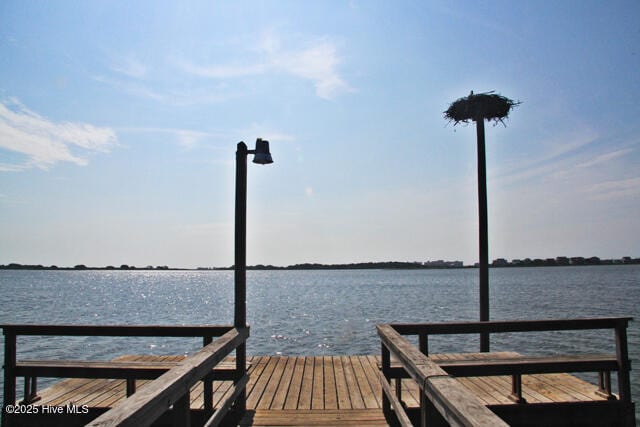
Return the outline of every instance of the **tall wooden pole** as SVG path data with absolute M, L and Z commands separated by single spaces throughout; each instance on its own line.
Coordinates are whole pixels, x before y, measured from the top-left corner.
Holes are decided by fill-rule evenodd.
M 235 212 L 235 252 L 234 275 L 234 326 L 238 328 L 242 328 L 246 327 L 246 210 L 247 188 L 247 160 L 248 150 L 244 141 L 237 144 L 236 161 L 236 189 Z M 244 373 L 246 364 L 246 343 L 244 343 L 236 349 L 236 371 Z M 246 388 L 236 401 L 236 406 L 238 410 L 242 411 L 246 410 Z
M 489 321 L 489 282 L 488 259 L 488 235 L 487 200 L 486 172 L 485 137 L 484 126 L 484 117 L 476 118 L 477 142 L 478 189 L 479 211 L 479 292 L 480 314 L 480 321 Z M 489 352 L 489 333 L 483 332 L 480 337 L 480 352 Z

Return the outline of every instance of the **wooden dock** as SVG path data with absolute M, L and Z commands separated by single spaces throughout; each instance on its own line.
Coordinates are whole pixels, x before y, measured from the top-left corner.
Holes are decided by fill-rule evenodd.
M 256 356 L 247 358 L 249 366 L 249 381 L 247 385 L 247 413 L 233 425 L 246 426 L 388 426 L 382 410 L 382 394 L 379 376 L 380 355 L 355 356 Z M 38 392 L 41 398 L 35 405 L 44 406 L 86 405 L 94 408 L 109 408 L 126 398 L 126 380 L 86 379 L 66 379 Z M 598 387 L 569 374 L 540 374 L 523 376 L 523 393 L 528 403 L 602 401 L 606 399 L 597 393 Z M 517 405 L 508 397 L 511 393 L 511 377 L 507 376 L 458 378 L 460 382 L 486 405 Z M 401 379 L 402 398 L 408 408 L 418 408 L 420 391 L 412 379 Z M 154 362 L 178 362 L 183 356 L 128 356 L 117 357 L 117 361 Z M 232 388 L 232 381 L 214 381 L 213 406 L 217 408 Z M 204 409 L 203 389 L 201 381 L 190 392 L 190 407 L 194 410 Z M 462 354 L 430 355 L 434 362 L 461 359 Z M 142 391 L 151 380 L 137 380 L 137 390 Z M 227 358 L 222 364 L 234 365 L 234 358 Z
M 408 324 L 380 324 L 375 327 L 381 340 L 381 353 L 377 355 L 309 356 L 246 356 L 245 344 L 250 330 L 227 325 L 166 326 L 80 325 L 1 325 L 5 337 L 3 426 L 161 426 L 349 426 L 418 425 L 519 426 L 610 425 L 635 426 L 635 405 L 631 397 L 626 331 L 630 318 L 597 318 L 524 321 L 461 322 Z M 522 355 L 516 352 L 433 354 L 429 352 L 429 336 L 449 334 L 505 333 L 586 329 L 609 329 L 614 331 L 614 352 L 591 354 Z M 151 336 L 202 337 L 203 347 L 189 356 L 124 355 L 110 361 L 80 360 L 38 360 L 18 359 L 17 336 L 101 336 L 120 337 Z M 62 379 L 47 388 L 38 387 L 38 378 L 58 378 Z M 570 373 L 591 373 L 598 385 L 588 383 Z M 23 401 L 18 394 L 18 378 L 24 378 Z M 617 376 L 617 395 L 612 391 L 611 372 Z M 418 336 L 418 347 L 407 340 L 406 335 Z

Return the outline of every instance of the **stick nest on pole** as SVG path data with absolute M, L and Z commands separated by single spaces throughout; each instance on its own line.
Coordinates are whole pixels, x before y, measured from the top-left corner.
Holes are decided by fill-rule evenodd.
M 444 117 L 450 121 L 454 121 L 454 126 L 459 123 L 467 123 L 470 121 L 477 121 L 481 119 L 492 120 L 497 124 L 499 122 L 504 125 L 503 119 L 508 117 L 510 110 L 514 107 L 519 105 L 520 101 L 514 101 L 498 94 L 491 92 L 476 94 L 471 93 L 469 96 L 460 98 L 452 103 L 444 113 Z

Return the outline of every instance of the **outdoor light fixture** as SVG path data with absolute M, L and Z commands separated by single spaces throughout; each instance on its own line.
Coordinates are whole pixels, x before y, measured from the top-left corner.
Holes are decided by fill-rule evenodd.
M 269 146 L 269 141 L 258 138 L 256 142 L 256 146 L 255 150 L 250 150 L 249 153 L 254 153 L 255 155 L 252 163 L 261 164 L 269 164 L 274 163 L 270 153 Z

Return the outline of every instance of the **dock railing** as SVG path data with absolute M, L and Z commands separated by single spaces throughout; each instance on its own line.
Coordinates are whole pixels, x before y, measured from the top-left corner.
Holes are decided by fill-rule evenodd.
M 138 402 L 149 397 L 159 384 L 166 385 L 155 402 L 131 413 L 129 418 L 135 420 L 135 426 L 148 425 L 172 406 L 177 425 L 190 425 L 184 420 L 189 418 L 189 389 L 202 379 L 205 414 L 210 414 L 214 422 L 218 422 L 234 403 L 244 409 L 245 389 L 248 377 L 244 360 L 237 360 L 233 369 L 214 369 L 225 357 L 245 343 L 249 335 L 249 328 L 237 328 L 227 325 L 171 326 L 157 325 L 141 326 L 119 325 L 1 325 L 5 339 L 4 366 L 4 397 L 2 419 L 2 426 L 10 425 L 6 406 L 16 404 L 16 377 L 24 377 L 24 396 L 21 403 L 30 404 L 37 401 L 37 377 L 126 379 L 127 390 L 126 408 L 131 408 L 132 402 Z M 179 362 L 146 362 L 142 363 L 111 361 L 51 360 L 17 360 L 17 336 L 100 336 L 123 337 L 202 337 L 203 349 Z M 234 380 L 234 385 L 229 398 L 213 414 L 213 378 L 220 380 Z M 141 392 L 135 393 L 135 379 L 157 379 Z M 139 410 L 143 410 L 145 421 L 138 421 Z
M 409 427 L 414 425 L 407 415 L 401 402 L 393 393 L 389 382 L 391 378 L 391 353 L 397 358 L 406 372 L 419 385 L 420 391 L 421 425 L 426 426 L 430 417 L 429 410 L 434 407 L 448 424 L 454 426 L 488 426 L 497 427 L 508 426 L 505 422 L 490 410 L 474 395 L 434 362 L 421 352 L 394 329 L 393 325 L 384 324 L 376 326 L 381 339 L 382 359 L 382 366 L 381 379 L 383 393 L 382 397 L 383 411 L 387 417 L 391 414 L 391 404 L 395 411 L 396 417 L 401 426 Z
M 621 425 L 635 425 L 634 406 L 631 397 L 629 372 L 631 368 L 628 352 L 626 330 L 631 317 L 577 319 L 467 322 L 425 323 L 414 324 L 400 323 L 376 325 L 382 344 L 382 360 L 383 410 L 390 415 L 391 404 L 403 425 L 402 417 L 406 417 L 401 401 L 400 378 L 412 377 L 421 388 L 421 415 L 423 424 L 429 407 L 434 407 L 450 425 L 484 425 L 482 420 L 467 417 L 459 418 L 454 408 L 462 403 L 453 401 L 448 397 L 457 394 L 449 392 L 440 393 L 434 388 L 435 382 L 445 382 L 444 377 L 454 381 L 454 376 L 477 376 L 512 375 L 512 400 L 516 403 L 526 404 L 522 396 L 522 375 L 527 374 L 575 372 L 598 372 L 598 393 L 609 400 L 602 403 L 608 404 L 621 419 Z M 480 360 L 460 360 L 434 363 L 429 357 L 429 339 L 430 335 L 559 331 L 582 330 L 594 330 L 613 329 L 615 342 L 615 354 L 597 355 L 572 355 L 500 357 L 493 360 L 490 352 Z M 616 371 L 618 376 L 618 397 L 614 396 L 611 391 L 610 371 Z M 409 342 L 403 335 L 418 335 L 418 348 Z M 398 359 L 400 367 L 391 367 L 390 353 Z M 392 393 L 390 379 L 396 379 L 396 393 Z

